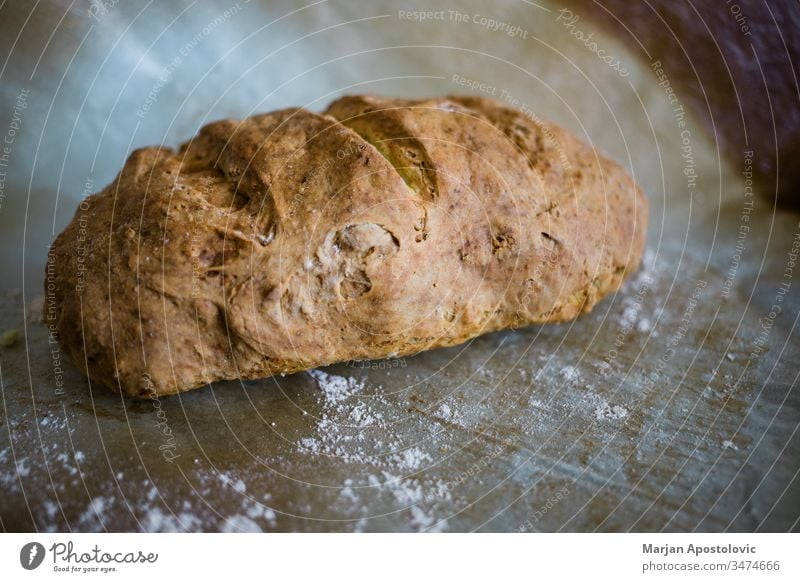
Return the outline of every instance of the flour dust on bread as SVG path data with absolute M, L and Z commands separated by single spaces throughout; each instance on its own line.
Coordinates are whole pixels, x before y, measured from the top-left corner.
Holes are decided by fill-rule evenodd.
M 353 359 L 377 359 L 458 344 L 484 333 L 536 323 L 566 321 L 592 308 L 603 296 L 618 289 L 626 275 L 637 267 L 643 250 L 647 211 L 644 197 L 626 172 L 563 130 L 488 99 L 467 97 L 421 100 L 352 96 L 335 101 L 323 115 L 297 108 L 209 124 L 177 151 L 154 147 L 135 150 L 112 185 L 85 200 L 71 224 L 57 238 L 52 247 L 58 335 L 62 347 L 93 381 L 129 395 L 143 397 L 183 392 L 217 380 L 266 377 Z

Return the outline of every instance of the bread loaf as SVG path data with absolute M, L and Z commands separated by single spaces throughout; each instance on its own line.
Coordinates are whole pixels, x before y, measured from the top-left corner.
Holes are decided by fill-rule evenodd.
M 183 392 L 217 380 L 260 377 L 300 371 L 335 362 L 401 356 L 460 343 L 487 332 L 537 323 L 565 321 L 591 309 L 603 296 L 618 289 L 626 275 L 637 267 L 643 250 L 647 208 L 641 192 L 623 170 L 563 130 L 489 99 L 467 97 L 421 100 L 352 96 L 335 101 L 323 115 L 298 108 L 209 124 L 177 151 L 155 147 L 135 150 L 112 185 L 84 200 L 70 225 L 56 239 L 50 252 L 57 332 L 62 347 L 92 380 L 128 395 L 143 397 Z

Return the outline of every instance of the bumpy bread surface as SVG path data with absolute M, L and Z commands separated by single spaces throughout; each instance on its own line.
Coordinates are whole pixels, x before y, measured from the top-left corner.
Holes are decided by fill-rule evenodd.
M 630 177 L 619 167 L 560 128 L 488 99 L 467 97 L 421 100 L 352 96 L 335 101 L 323 115 L 298 108 L 209 124 L 177 151 L 153 147 L 134 151 L 114 183 L 83 201 L 72 222 L 54 243 L 51 253 L 58 337 L 63 348 L 93 381 L 129 395 L 144 397 L 182 392 L 221 379 L 254 378 L 309 369 L 334 362 L 401 356 L 460 343 L 491 330 L 572 319 L 620 286 L 626 274 L 637 268 L 643 250 L 647 211 L 645 199 Z

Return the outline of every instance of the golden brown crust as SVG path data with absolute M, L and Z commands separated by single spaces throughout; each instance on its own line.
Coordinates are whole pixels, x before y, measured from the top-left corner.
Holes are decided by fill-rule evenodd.
M 619 287 L 625 275 L 638 265 L 644 244 L 646 201 L 626 172 L 562 130 L 487 99 L 460 97 L 415 101 L 355 95 L 335 101 L 323 116 L 298 108 L 237 120 L 212 123 L 176 152 L 150 147 L 133 153 L 115 182 L 83 203 L 74 220 L 54 243 L 59 339 L 65 350 L 96 381 L 132 396 L 178 393 L 218 379 L 262 377 L 352 359 L 374 359 L 456 344 L 486 332 L 530 323 L 570 320 Z

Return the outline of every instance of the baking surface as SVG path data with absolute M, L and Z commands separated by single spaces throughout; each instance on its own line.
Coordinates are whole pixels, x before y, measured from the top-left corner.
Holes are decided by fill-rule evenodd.
M 146 53 L 147 66 L 136 68 L 125 59 L 133 48 L 149 45 L 144 23 L 123 38 L 119 52 L 96 53 L 113 34 L 101 26 L 89 33 L 85 13 L 68 18 L 96 51 L 86 56 L 59 35 L 54 39 L 79 56 L 70 69 L 53 54 L 40 65 L 59 74 L 76 94 L 64 97 L 50 80 L 25 82 L 31 63 L 18 62 L 20 86 L 5 85 L 3 98 L 12 104 L 21 87 L 31 87 L 14 161 L 0 215 L 4 288 L 0 302 L 0 333 L 9 332 L 0 353 L 3 411 L 0 420 L 0 512 L 3 530 L 92 531 L 521 531 L 740 531 L 797 529 L 800 516 L 800 399 L 798 395 L 800 286 L 794 257 L 800 237 L 799 214 L 774 208 L 768 197 L 748 196 L 742 173 L 749 161 L 734 166 L 719 160 L 715 145 L 689 117 L 677 116 L 654 72 L 583 19 L 579 23 L 631 71 L 626 78 L 611 70 L 557 21 L 559 6 L 507 2 L 490 15 L 499 21 L 521 24 L 529 35 L 513 37 L 475 23 L 416 23 L 398 18 L 397 8 L 377 3 L 368 10 L 329 2 L 288 18 L 266 52 L 336 23 L 348 23 L 305 39 L 260 64 L 241 56 L 220 69 L 237 99 L 206 81 L 190 59 L 224 54 L 225 47 L 290 10 L 284 6 L 244 5 L 214 28 L 160 87 L 144 119 L 134 115 L 165 65 L 223 9 L 207 6 L 191 11 L 168 45 Z M 130 401 L 91 385 L 61 356 L 40 319 L 45 245 L 72 215 L 89 176 L 95 192 L 110 181 L 131 147 L 163 142 L 173 146 L 207 120 L 305 103 L 318 110 L 339 93 L 368 91 L 413 96 L 468 92 L 453 74 L 508 91 L 540 116 L 558 121 L 631 170 L 651 204 L 648 251 L 642 268 L 621 291 L 572 324 L 534 327 L 488 335 L 461 346 L 383 362 L 349 362 L 315 372 L 242 383 L 228 382 L 157 401 Z M 103 68 L 105 56 L 131 70 L 130 88 Z M 103 18 L 110 30 L 134 18 L 115 7 Z M 244 72 L 252 65 L 277 74 L 262 87 Z M 111 86 L 106 95 L 82 88 L 89 73 Z M 65 129 L 43 120 L 51 102 L 69 123 Z M 459 3 L 458 11 L 472 15 L 487 11 L 478 4 Z M 160 23 L 170 15 L 156 13 L 146 17 Z M 111 106 L 117 98 L 126 114 Z

